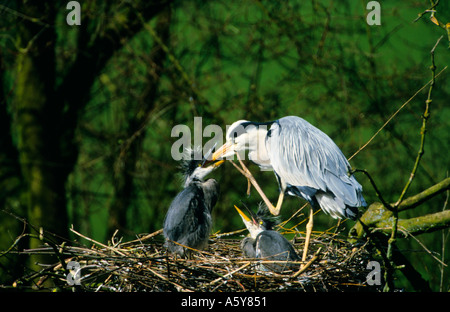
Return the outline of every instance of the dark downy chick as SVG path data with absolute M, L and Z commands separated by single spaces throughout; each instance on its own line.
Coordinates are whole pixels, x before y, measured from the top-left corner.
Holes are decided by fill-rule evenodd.
M 167 212 L 163 226 L 163 233 L 166 240 L 166 245 L 169 251 L 183 257 L 190 257 L 193 251 L 180 245 L 183 245 L 198 250 L 202 250 L 207 246 L 212 224 L 211 212 L 217 201 L 219 193 L 219 185 L 217 181 L 213 179 L 204 180 L 205 177 L 223 163 L 223 161 L 208 164 L 206 161 L 212 150 L 208 152 L 202 160 L 194 160 L 194 150 L 188 150 L 188 159 L 182 161 L 180 167 L 184 177 L 184 188 L 173 200 Z
M 255 215 L 251 210 L 247 209 L 250 215 L 250 218 L 242 212 L 239 208 L 235 206 L 243 221 L 249 231 L 250 236 L 244 238 L 240 245 L 245 257 L 250 258 L 259 258 L 264 260 L 287 261 L 284 263 L 265 263 L 264 267 L 269 270 L 280 273 L 286 270 L 293 270 L 298 268 L 297 264 L 288 263 L 291 261 L 300 261 L 300 259 L 291 243 L 286 238 L 272 228 L 278 223 L 278 219 L 272 216 L 266 205 L 260 205 L 257 213 Z

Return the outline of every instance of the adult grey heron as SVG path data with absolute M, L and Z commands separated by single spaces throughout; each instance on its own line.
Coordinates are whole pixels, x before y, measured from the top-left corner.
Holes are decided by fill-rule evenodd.
M 241 243 L 241 248 L 245 257 L 250 258 L 260 258 L 266 260 L 287 261 L 283 263 L 265 263 L 264 266 L 268 269 L 277 272 L 282 272 L 288 269 L 294 269 L 299 266 L 295 264 L 289 263 L 289 261 L 299 261 L 300 259 L 291 243 L 283 236 L 278 232 L 273 230 L 273 227 L 276 223 L 273 217 L 269 217 L 270 213 L 265 205 L 260 205 L 256 214 L 247 208 L 250 215 L 250 218 L 236 206 L 234 206 L 240 215 L 249 232 L 250 236 L 243 239 Z
M 163 233 L 166 240 L 165 245 L 171 253 L 175 253 L 183 257 L 191 257 L 192 253 L 191 249 L 202 250 L 207 246 L 208 240 L 212 225 L 211 212 L 217 201 L 219 192 L 219 185 L 217 181 L 213 179 L 203 180 L 205 177 L 223 163 L 223 161 L 213 162 L 207 162 L 208 154 L 201 160 L 194 160 L 194 150 L 189 150 L 188 152 L 191 159 L 181 161 L 181 169 L 184 176 L 184 188 L 173 200 L 166 214 L 163 226 Z M 212 149 L 207 153 L 211 154 Z
M 213 160 L 231 156 L 241 151 L 249 150 L 249 159 L 264 169 L 273 170 L 279 184 L 280 194 L 275 207 L 263 197 L 272 214 L 277 215 L 279 214 L 285 193 L 289 195 L 301 197 L 308 201 L 311 205 L 309 221 L 306 227 L 307 232 L 304 252 L 301 260 L 305 261 L 313 224 L 313 207 L 319 206 L 326 213 L 335 218 L 345 218 L 356 219 L 359 207 L 367 205 L 362 195 L 362 187 L 351 173 L 349 163 L 341 151 L 329 136 L 300 117 L 294 116 L 287 116 L 274 121 L 260 123 L 244 120 L 235 121 L 229 128 L 226 135 L 226 143 L 213 154 Z

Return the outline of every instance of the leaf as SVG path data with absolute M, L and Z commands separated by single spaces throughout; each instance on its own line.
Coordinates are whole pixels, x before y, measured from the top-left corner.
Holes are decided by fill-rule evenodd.
M 435 24 L 439 26 L 439 22 L 434 16 L 433 14 L 431 17 L 430 15 L 430 20 Z

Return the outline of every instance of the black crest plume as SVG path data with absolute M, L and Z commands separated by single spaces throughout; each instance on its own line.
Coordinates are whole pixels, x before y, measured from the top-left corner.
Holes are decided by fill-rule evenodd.
M 199 167 L 202 163 L 202 159 L 196 161 L 194 156 L 197 155 L 195 154 L 201 155 L 201 147 L 197 147 L 196 149 L 188 148 L 186 148 L 183 158 L 180 162 L 179 168 L 180 168 L 181 173 L 186 177 L 192 175 L 195 169 Z
M 280 223 L 280 218 L 271 214 L 269 209 L 268 208 L 265 203 L 260 203 L 257 211 L 256 215 L 259 219 L 263 221 L 263 223 L 264 227 L 268 230 L 272 230 L 274 226 L 275 226 Z

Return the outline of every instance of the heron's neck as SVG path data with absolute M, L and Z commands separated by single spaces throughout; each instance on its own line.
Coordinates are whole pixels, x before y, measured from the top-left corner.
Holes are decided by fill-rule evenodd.
M 260 130 L 249 133 L 248 141 L 249 159 L 257 164 L 262 167 L 270 167 L 270 160 L 267 151 L 266 146 L 266 142 L 267 130 L 259 129 Z

